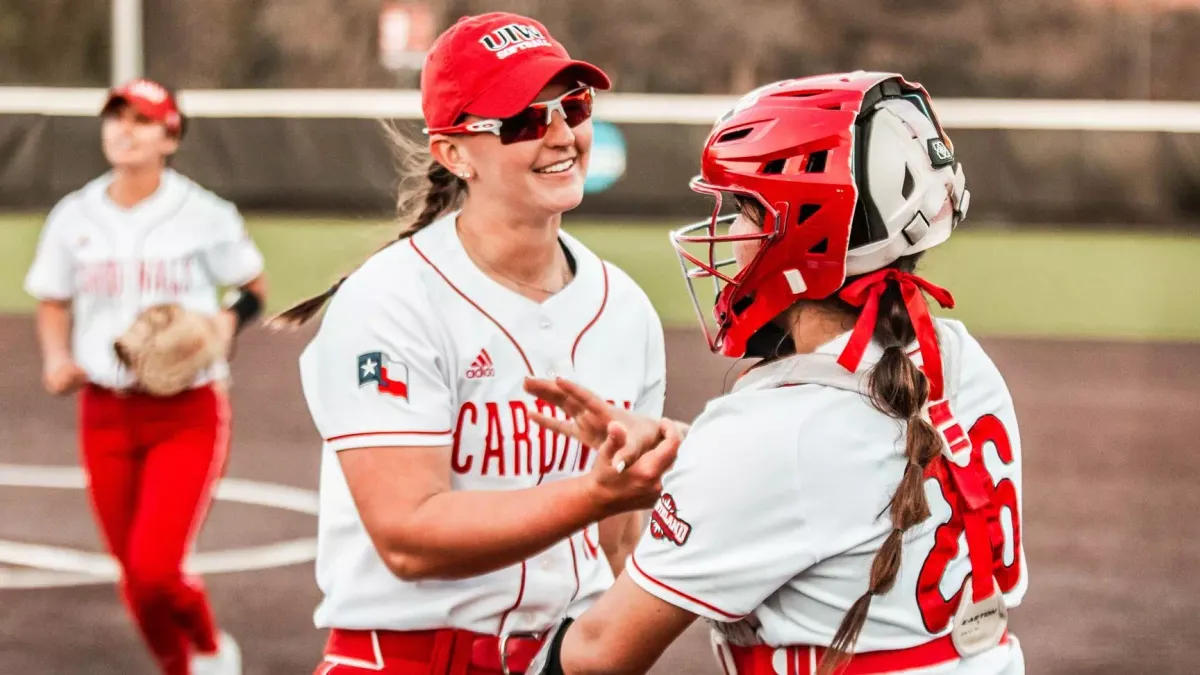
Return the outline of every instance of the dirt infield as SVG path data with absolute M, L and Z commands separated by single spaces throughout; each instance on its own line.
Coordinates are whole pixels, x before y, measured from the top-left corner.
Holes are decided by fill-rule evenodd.
M 1025 540 L 1032 582 L 1025 604 L 1013 611 L 1012 625 L 1025 648 L 1030 674 L 1192 673 L 1200 636 L 1195 629 L 1195 604 L 1200 597 L 1200 545 L 1192 535 L 1200 505 L 1200 462 L 1190 455 L 1200 434 L 1200 345 L 1123 345 L 1096 343 L 986 341 L 1016 396 L 1025 453 Z M 16 590 L 0 587 L 0 673 L 149 673 L 154 671 L 110 584 Z M 294 362 L 306 335 L 278 336 L 253 331 L 243 339 L 234 368 L 234 445 L 229 477 L 311 489 L 316 485 L 318 448 L 300 394 Z M 214 574 L 206 577 L 220 620 L 243 644 L 247 675 L 311 673 L 324 640 L 310 623 L 317 596 L 310 562 L 271 569 Z M 38 387 L 39 366 L 29 319 L 0 317 L 0 339 L 5 359 L 0 385 L 0 464 L 71 466 L 76 464 L 74 406 L 71 400 L 49 400 Z M 0 485 L 0 540 L 92 552 L 101 550 L 81 490 Z M 314 537 L 316 520 L 304 513 L 219 500 L 198 543 L 201 554 Z M 732 376 L 732 363 L 709 355 L 696 334 L 680 332 L 670 334 L 668 414 L 688 418 Z M 709 654 L 706 633 L 697 625 L 661 662 L 655 673 L 719 674 Z

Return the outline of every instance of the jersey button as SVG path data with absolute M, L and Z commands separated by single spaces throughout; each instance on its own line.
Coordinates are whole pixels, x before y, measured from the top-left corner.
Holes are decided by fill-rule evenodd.
M 552 326 L 552 322 L 547 318 L 543 317 L 539 323 L 540 328 L 544 330 L 549 330 Z
M 544 571 L 548 571 L 552 570 L 554 566 L 552 561 L 549 559 L 543 559 L 541 562 L 541 567 Z

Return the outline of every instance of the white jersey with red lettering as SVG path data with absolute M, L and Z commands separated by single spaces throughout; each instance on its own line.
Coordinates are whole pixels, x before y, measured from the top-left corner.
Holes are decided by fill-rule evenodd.
M 588 470 L 596 454 L 564 436 L 546 432 L 530 420 L 529 411 L 566 416 L 522 391 L 524 378 L 566 376 L 619 405 L 656 417 L 661 415 L 665 389 L 665 358 L 661 323 L 644 292 L 620 270 L 602 260 L 565 232 L 559 239 L 576 263 L 576 275 L 563 290 L 539 304 L 497 283 L 475 266 L 460 244 L 454 213 L 374 255 L 344 282 L 332 300 L 319 329 L 299 360 L 302 384 L 312 418 L 323 439 L 316 576 L 324 597 L 313 617 L 318 628 L 416 630 L 448 627 L 493 634 L 546 629 L 565 614 L 577 615 L 614 581 L 594 525 L 520 564 L 466 580 L 407 582 L 394 577 L 379 557 L 361 521 L 336 455 L 346 449 L 386 446 L 452 446 L 450 470 L 453 490 L 514 490 L 572 477 Z
M 68 300 L 72 302 L 72 354 L 93 384 L 116 389 L 129 387 L 134 379 L 117 359 L 112 345 L 144 308 L 173 301 L 192 311 L 215 315 L 220 309 L 219 289 L 244 285 L 263 273 L 263 257 L 248 234 L 236 207 L 171 169 L 165 169 L 156 192 L 130 210 L 116 205 L 107 194 L 113 174 L 105 174 L 63 198 L 51 212 L 41 233 L 35 257 L 25 281 L 26 292 L 40 300 Z M 228 376 L 228 365 L 222 360 L 197 376 L 196 386 Z
M 673 467 L 664 478 L 664 493 L 653 514 L 650 526 L 626 568 L 635 582 L 651 594 L 708 619 L 716 632 L 732 643 L 783 646 L 829 645 L 849 607 L 867 590 L 870 565 L 892 527 L 886 508 L 906 468 L 904 425 L 874 409 L 865 396 L 865 373 L 883 354 L 877 343 L 870 346 L 857 374 L 848 373 L 835 362 L 850 338 L 848 332 L 810 354 L 794 356 L 748 371 L 729 394 L 713 400 L 695 422 Z M 1008 608 L 1020 603 L 1027 585 L 1025 556 L 1020 544 L 1021 504 L 1021 444 L 1011 396 L 995 365 L 959 322 L 937 320 L 946 372 L 947 391 L 954 417 L 972 441 L 971 463 L 982 462 L 992 481 L 991 502 L 998 505 L 1003 554 L 992 566 Z M 874 598 L 856 652 L 908 649 L 949 634 L 960 590 L 971 568 L 966 552 L 962 514 L 943 497 L 944 473 L 924 483 L 932 516 L 905 535 L 899 575 L 891 592 Z M 1015 638 L 972 657 L 906 673 L 1022 673 L 1023 658 Z M 797 651 L 775 650 L 780 660 Z

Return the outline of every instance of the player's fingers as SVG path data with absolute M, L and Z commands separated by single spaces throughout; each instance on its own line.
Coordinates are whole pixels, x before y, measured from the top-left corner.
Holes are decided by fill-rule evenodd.
M 640 455 L 640 453 L 637 448 L 630 448 L 623 444 L 616 448 L 610 463 L 618 472 L 622 472 L 628 467 L 634 464 Z
M 682 439 L 677 426 L 671 421 L 664 419 L 659 422 L 659 430 L 661 434 L 661 439 L 655 447 L 646 453 L 643 461 L 648 471 L 653 475 L 661 476 L 675 461 Z
M 537 378 L 526 378 L 524 382 L 523 387 L 526 392 L 563 410 L 568 416 L 575 417 L 585 412 L 585 407 L 566 392 L 554 381 Z
M 569 421 L 547 416 L 543 414 L 531 411 L 527 414 L 536 424 L 553 432 L 576 438 L 578 431 L 576 425 Z
M 661 435 L 647 436 L 639 426 L 639 431 L 617 451 L 614 461 L 627 466 L 633 465 L 645 454 L 654 449 L 661 440 Z M 631 434 L 627 433 L 627 437 Z
M 558 407 L 564 411 L 569 417 L 576 418 L 583 418 L 589 415 L 589 411 L 579 401 L 567 395 Z
M 553 381 L 536 378 L 525 378 L 523 385 L 524 390 L 531 395 L 561 408 L 568 399 L 567 394 Z
M 609 405 L 585 387 L 561 377 L 556 379 L 556 385 L 571 398 L 573 403 L 580 406 L 590 412 L 601 415 L 609 415 Z
M 659 429 L 664 439 L 682 442 L 682 436 L 679 425 L 672 420 L 665 418 L 661 418 L 658 422 Z
M 646 469 L 651 475 L 660 476 L 670 469 L 676 460 L 681 439 L 677 436 L 665 439 L 652 450 L 644 455 L 639 462 L 639 466 L 645 465 Z
M 599 456 L 596 461 L 608 463 L 618 472 L 624 471 L 626 465 L 617 463 L 616 456 L 618 452 L 625 444 L 627 440 L 627 434 L 624 426 L 616 422 L 610 422 L 607 427 L 607 437 L 598 449 Z

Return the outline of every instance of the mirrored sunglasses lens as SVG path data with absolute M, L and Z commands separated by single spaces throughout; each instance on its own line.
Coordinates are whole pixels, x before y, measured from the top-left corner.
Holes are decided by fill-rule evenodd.
M 529 108 L 504 121 L 501 127 L 501 143 L 508 144 L 539 139 L 545 135 L 546 127 L 544 117 L 544 111 L 533 108 Z
M 563 102 L 563 107 L 565 120 L 570 127 L 575 127 L 591 117 L 592 110 L 590 101 L 578 100 L 569 100 Z

